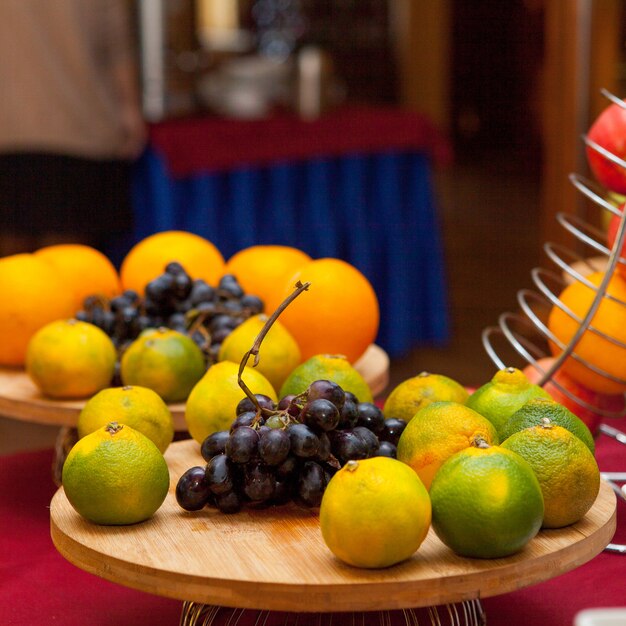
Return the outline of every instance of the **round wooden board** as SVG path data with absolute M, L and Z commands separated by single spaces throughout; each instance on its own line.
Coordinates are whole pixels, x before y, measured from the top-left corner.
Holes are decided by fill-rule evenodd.
M 18 420 L 43 424 L 74 427 L 86 400 L 54 400 L 43 396 L 25 371 L 21 369 L 0 368 L 0 415 Z M 372 343 L 355 366 L 368 383 L 375 397 L 383 392 L 389 381 L 389 358 L 385 351 Z M 170 405 L 176 431 L 187 431 L 184 415 L 185 404 Z
M 457 557 L 440 542 L 432 530 L 416 554 L 407 561 L 383 570 L 369 570 L 350 567 L 335 559 L 323 542 L 316 512 L 290 505 L 226 515 L 208 508 L 194 514 L 183 511 L 175 501 L 174 490 L 179 477 L 188 467 L 204 464 L 196 442 L 189 440 L 172 444 L 165 455 L 171 471 L 171 486 L 167 499 L 152 519 L 134 526 L 107 527 L 88 523 L 73 510 L 61 487 L 51 501 L 51 536 L 58 551 L 77 567 L 114 582 L 150 593 L 205 604 L 265 610 L 319 612 L 387 610 L 444 604 L 500 594 L 552 578 L 592 559 L 610 542 L 615 530 L 616 495 L 604 481 L 594 506 L 580 522 L 564 529 L 541 531 L 522 552 L 504 559 L 482 560 Z

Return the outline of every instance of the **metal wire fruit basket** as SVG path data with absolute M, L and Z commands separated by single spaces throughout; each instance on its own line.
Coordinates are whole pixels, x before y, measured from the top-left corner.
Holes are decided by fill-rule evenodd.
M 576 348 L 586 331 L 595 333 L 615 345 L 626 349 L 626 344 L 594 327 L 592 321 L 605 297 L 626 308 L 626 303 L 616 299 L 607 293 L 607 287 L 618 265 L 626 262 L 619 254 L 626 239 L 626 211 L 620 211 L 605 189 L 594 181 L 574 172 L 568 179 L 583 196 L 601 210 L 621 217 L 612 248 L 606 246 L 606 233 L 575 215 L 562 212 L 557 213 L 556 218 L 559 224 L 572 235 L 576 243 L 575 250 L 549 241 L 543 245 L 543 250 L 554 266 L 549 269 L 539 267 L 532 269 L 531 274 L 535 289 L 520 289 L 517 294 L 518 311 L 501 313 L 497 325 L 485 328 L 482 334 L 482 343 L 490 358 L 499 369 L 511 366 L 522 368 L 530 364 L 541 374 L 538 384 L 543 386 L 549 382 L 568 398 L 583 408 L 607 419 L 626 416 L 626 403 L 618 410 L 589 403 L 571 392 L 554 378 L 568 357 L 574 359 L 594 373 L 620 385 L 626 385 L 626 381 L 600 368 L 577 354 Z M 591 304 L 583 318 L 578 317 L 561 302 L 559 295 L 571 281 L 579 281 L 596 292 Z M 560 341 L 548 327 L 547 318 L 553 307 L 558 307 L 578 324 L 578 328 L 567 345 Z M 583 139 L 586 147 L 600 154 L 612 163 L 626 170 L 626 162 L 585 135 Z M 619 497 L 626 499 L 626 472 L 602 473 Z M 626 445 L 626 434 L 607 424 L 600 423 L 598 431 Z M 537 362 L 544 357 L 551 357 L 550 342 L 559 347 L 559 353 L 547 369 Z M 606 90 L 602 90 L 603 95 L 611 102 L 626 110 L 626 102 Z M 586 275 L 599 270 L 605 271 L 599 286 L 590 283 Z M 626 546 L 610 544 L 606 550 L 626 554 Z

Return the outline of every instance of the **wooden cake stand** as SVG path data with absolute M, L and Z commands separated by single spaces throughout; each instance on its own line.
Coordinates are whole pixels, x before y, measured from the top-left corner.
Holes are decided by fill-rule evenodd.
M 73 428 L 76 424 L 78 416 L 84 405 L 86 400 L 52 400 L 42 395 L 24 370 L 0 368 L 0 415 L 18 420 L 48 425 L 54 425 Z M 355 364 L 355 368 L 359 371 L 370 387 L 375 397 L 383 392 L 389 381 L 389 358 L 385 351 L 373 343 Z M 180 431 L 187 431 L 184 415 L 185 404 L 174 404 L 169 406 L 174 419 L 175 430 Z
M 187 513 L 177 505 L 174 492 L 178 479 L 189 467 L 205 464 L 193 439 L 173 443 L 165 453 L 171 476 L 170 491 L 163 505 L 150 520 L 133 526 L 98 526 L 77 515 L 60 487 L 51 501 L 51 537 L 58 551 L 75 566 L 113 582 L 153 594 L 184 600 L 182 624 L 210 624 L 221 607 L 303 614 L 303 622 L 313 613 L 382 611 L 411 610 L 427 606 L 432 624 L 441 624 L 435 605 L 448 605 L 443 610 L 457 617 L 453 624 L 484 624 L 479 598 L 501 594 L 538 583 L 578 567 L 600 553 L 610 541 L 616 528 L 616 498 L 611 488 L 603 481 L 595 505 L 579 523 L 560 530 L 543 530 L 519 553 L 507 558 L 486 560 L 457 557 L 440 542 L 432 530 L 413 558 L 383 571 L 353 568 L 337 560 L 322 541 L 317 512 L 292 505 L 244 511 L 230 516 L 208 508 L 196 513 Z M 380 624 L 392 623 L 381 615 Z

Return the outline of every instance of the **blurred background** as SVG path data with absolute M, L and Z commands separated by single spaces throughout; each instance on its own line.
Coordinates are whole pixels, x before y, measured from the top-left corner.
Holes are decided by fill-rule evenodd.
M 511 0 L 505 3 L 451 0 L 420 2 L 412 0 L 139 0 L 127 2 L 134 29 L 142 112 L 151 133 L 185 120 L 219 118 L 244 122 L 269 120 L 285 114 L 307 121 L 319 120 L 345 107 L 358 106 L 415 112 L 437 132 L 452 158 L 432 159 L 428 165 L 443 251 L 441 271 L 445 280 L 447 331 L 435 340 L 414 344 L 391 354 L 390 387 L 424 370 L 444 374 L 468 385 L 479 385 L 493 375 L 494 367 L 480 343 L 482 329 L 495 323 L 502 312 L 516 308 L 516 291 L 530 284 L 530 270 L 543 262 L 542 244 L 549 240 L 575 246 L 554 219 L 557 212 L 575 213 L 595 223 L 599 220 L 567 181 L 569 172 L 586 173 L 581 135 L 607 103 L 600 93 L 601 86 L 622 97 L 626 79 L 624 3 L 620 0 Z M 1 422 L 1 440 L 10 435 L 34 443 L 54 435 L 55 428 Z M 419 288 L 409 282 L 405 289 Z

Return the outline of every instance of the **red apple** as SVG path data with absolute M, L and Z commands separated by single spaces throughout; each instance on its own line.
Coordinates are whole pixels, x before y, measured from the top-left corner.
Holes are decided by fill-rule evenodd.
M 626 110 L 616 103 L 612 103 L 600 113 L 592 125 L 587 135 L 589 139 L 619 158 L 626 159 Z M 608 189 L 621 194 L 626 194 L 626 169 L 614 163 L 592 148 L 587 145 L 586 152 L 589 165 L 598 182 Z
M 564 393 L 557 385 L 583 402 L 600 410 L 619 412 L 623 411 L 625 399 L 622 395 L 612 396 L 595 392 L 581 385 L 565 373 L 559 369 L 543 387 L 552 397 L 555 401 L 563 405 L 583 421 L 588 427 L 594 436 L 598 434 L 598 428 L 603 418 L 601 414 L 582 405 Z M 552 366 L 556 359 L 552 357 L 544 357 L 536 361 L 536 365 L 531 363 L 522 370 L 531 382 L 537 384 L 542 377 Z
M 607 244 L 610 250 L 614 245 L 617 233 L 621 220 L 621 216 L 613 214 L 608 226 L 607 235 Z M 622 247 L 620 252 L 620 256 L 624 263 L 618 263 L 615 270 L 620 273 L 625 279 L 626 277 L 626 252 L 626 237 L 622 243 Z M 623 215 L 623 213 L 625 206 L 624 204 L 619 208 Z

